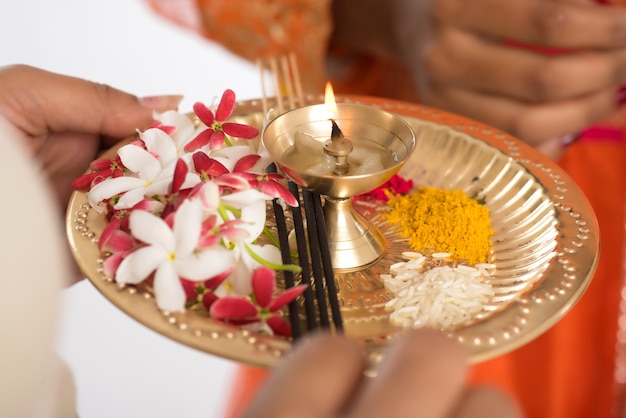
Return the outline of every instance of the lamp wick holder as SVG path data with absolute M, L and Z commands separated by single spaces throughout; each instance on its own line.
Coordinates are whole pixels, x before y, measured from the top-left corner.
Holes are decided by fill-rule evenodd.
M 351 140 L 345 137 L 334 119 L 330 119 L 332 126 L 330 139 L 324 143 L 324 152 L 328 155 L 334 158 L 335 162 L 333 172 L 333 174 L 341 176 L 348 173 L 350 166 L 348 159 L 349 154 L 353 151 L 353 144 Z

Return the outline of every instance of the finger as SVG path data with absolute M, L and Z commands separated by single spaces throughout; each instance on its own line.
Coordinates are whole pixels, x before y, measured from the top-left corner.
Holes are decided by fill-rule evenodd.
M 578 131 L 614 113 L 617 108 L 615 99 L 617 87 L 606 89 L 594 94 L 571 100 L 537 105 L 532 105 L 502 97 L 488 95 L 466 90 L 450 88 L 445 86 L 432 84 L 425 93 L 425 103 L 431 106 L 436 107 L 474 119 L 509 133 L 535 146 L 550 138 L 561 137 Z
M 45 145 L 36 155 L 38 162 L 46 173 L 57 198 L 61 208 L 65 207 L 73 191 L 72 182 L 73 180 L 84 173 L 89 164 L 95 157 L 98 152 L 99 143 L 97 135 L 89 134 L 77 134 L 69 133 L 59 135 L 55 134 L 51 134 Z
M 320 334 L 297 346 L 292 355 L 275 373 L 255 399 L 245 415 L 248 418 L 290 418 L 294 417 L 305 418 L 336 416 L 344 407 L 346 400 L 350 398 L 362 378 L 365 364 L 363 351 L 354 340 L 344 337 Z
M 437 20 L 443 24 L 454 26 L 498 39 L 507 39 L 538 45 L 563 48 L 612 48 L 626 46 L 626 8 L 581 4 L 579 2 L 535 0 L 476 0 L 472 1 L 460 0 L 440 0 L 435 3 L 434 12 Z
M 535 148 L 541 153 L 556 162 L 564 153 L 568 143 L 566 139 L 580 135 L 578 132 L 573 132 L 569 134 L 559 137 L 551 138 L 544 140 L 536 145 L 535 144 Z
M 432 80 L 456 86 L 533 102 L 556 101 L 591 94 L 626 81 L 626 48 L 606 51 L 593 51 L 555 55 L 548 55 L 489 41 L 469 33 L 451 29 L 440 31 L 437 39 L 425 57 L 425 64 Z
M 522 414 L 517 405 L 503 393 L 491 387 L 477 387 L 466 392 L 458 406 L 453 418 L 521 418 Z
M 0 72 L 0 86 L 4 94 L 0 99 L 0 111 L 15 125 L 31 136 L 43 135 L 48 132 L 64 132 L 93 133 L 120 138 L 131 134 L 134 130 L 147 127 L 153 119 L 152 114 L 155 103 L 147 103 L 147 107 L 137 97 L 102 84 L 49 72 L 28 66 L 19 65 L 5 68 Z M 167 98 L 156 104 L 171 108 L 175 108 L 180 100 L 181 96 L 169 96 L 171 103 L 167 103 Z
M 429 330 L 407 332 L 385 352 L 385 357 L 376 378 L 367 381 L 359 394 L 358 399 L 352 407 L 347 417 L 371 418 L 378 417 L 416 417 L 432 418 L 447 416 L 460 394 L 466 375 L 466 354 L 462 346 L 440 332 Z

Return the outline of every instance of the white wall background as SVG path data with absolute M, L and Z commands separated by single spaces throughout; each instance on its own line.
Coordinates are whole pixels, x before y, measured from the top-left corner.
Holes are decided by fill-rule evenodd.
M 194 101 L 210 102 L 226 88 L 233 88 L 240 99 L 259 98 L 261 91 L 255 66 L 231 55 L 219 47 L 174 26 L 154 15 L 141 0 L 1 0 L 0 5 L 0 65 L 22 63 L 107 84 L 140 96 L 160 94 L 185 94 L 180 110 L 188 111 Z M 183 346 L 159 335 L 131 319 L 102 297 L 87 280 L 63 291 L 64 313 L 58 345 L 58 352 L 71 368 L 77 385 L 78 411 L 82 418 L 175 418 L 219 418 L 229 391 L 234 364 Z

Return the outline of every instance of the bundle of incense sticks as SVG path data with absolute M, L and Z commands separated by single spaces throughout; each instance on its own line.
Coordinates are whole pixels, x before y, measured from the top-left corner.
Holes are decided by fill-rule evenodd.
M 301 207 L 291 208 L 293 223 L 297 246 L 297 260 L 302 269 L 300 277 L 301 284 L 308 284 L 307 288 L 303 294 L 304 302 L 303 306 L 306 325 L 308 331 L 318 328 L 329 328 L 334 327 L 335 332 L 343 332 L 343 326 L 338 299 L 338 289 L 336 285 L 326 233 L 321 196 L 306 189 L 300 189 L 294 182 L 289 182 L 289 190 L 301 203 Z M 274 200 L 273 205 L 283 263 L 293 263 L 293 259 L 289 245 L 289 232 L 283 207 L 278 201 Z M 299 304 L 296 299 L 289 306 L 289 314 L 293 338 L 298 340 L 304 333 L 301 325 Z M 284 271 L 285 288 L 293 286 L 297 283 L 294 274 L 289 271 Z

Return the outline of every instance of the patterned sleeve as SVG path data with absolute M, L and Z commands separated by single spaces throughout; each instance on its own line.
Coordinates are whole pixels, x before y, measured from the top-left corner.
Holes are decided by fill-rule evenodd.
M 331 0 L 147 0 L 151 7 L 159 14 L 182 26 L 195 31 L 207 38 L 220 44 L 235 54 L 252 61 L 260 58 L 293 52 L 297 56 L 304 87 L 309 92 L 322 92 L 324 79 L 324 61 L 332 25 L 330 7 Z

